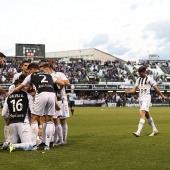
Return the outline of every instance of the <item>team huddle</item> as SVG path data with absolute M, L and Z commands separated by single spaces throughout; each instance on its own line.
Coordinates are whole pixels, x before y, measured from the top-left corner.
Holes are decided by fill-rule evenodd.
M 6 99 L 2 111 L 2 116 L 4 117 L 5 123 L 4 132 L 6 141 L 3 146 L 4 149 L 8 148 L 11 153 L 15 148 L 20 148 L 24 150 L 37 150 L 38 146 L 43 146 L 45 151 L 50 149 L 50 145 L 52 142 L 54 146 L 58 146 L 66 144 L 67 142 L 68 127 L 66 119 L 70 117 L 69 113 L 67 97 L 65 86 L 70 85 L 69 81 L 66 77 L 63 72 L 54 72 L 53 66 L 50 62 L 42 63 L 39 65 L 36 63 L 30 63 L 27 61 L 23 61 L 22 68 L 23 69 L 22 73 L 18 73 L 14 76 L 13 80 L 13 84 L 9 87 L 9 95 Z

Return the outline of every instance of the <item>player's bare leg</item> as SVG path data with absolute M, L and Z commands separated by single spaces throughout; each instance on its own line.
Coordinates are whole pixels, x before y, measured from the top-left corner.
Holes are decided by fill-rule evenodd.
M 60 119 L 61 125 L 62 125 L 63 137 L 63 143 L 66 144 L 67 142 L 68 126 L 66 120 L 67 119 Z
M 148 122 L 148 123 L 151 127 L 153 131 L 149 136 L 153 136 L 158 134 L 158 131 L 155 125 L 152 117 L 151 117 L 149 112 L 146 112 L 145 117 L 147 118 Z
M 139 137 L 142 129 L 144 125 L 145 121 L 145 113 L 147 113 L 143 110 L 140 110 L 140 120 L 138 125 L 138 129 L 137 132 L 133 132 L 133 135 L 137 137 Z

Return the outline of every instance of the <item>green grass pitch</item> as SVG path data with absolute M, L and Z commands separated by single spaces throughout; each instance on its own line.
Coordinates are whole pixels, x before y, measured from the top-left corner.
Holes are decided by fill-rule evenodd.
M 61 170 L 146 170 L 144 169 L 153 170 L 170 170 L 170 111 L 169 107 L 154 107 L 150 108 L 151 114 L 159 131 L 159 135 L 152 137 L 147 136 L 152 132 L 150 127 L 146 121 L 140 137 L 138 139 L 132 135 L 132 132 L 136 131 L 139 120 L 139 112 L 138 108 L 105 108 L 95 107 L 97 108 L 89 107 L 77 107 L 75 110 L 75 115 L 70 117 L 68 121 L 69 128 L 68 141 L 67 145 L 60 147 L 54 148 L 42 154 L 43 150 L 33 151 L 22 151 L 20 150 L 9 153 L 3 150 L 0 150 L 0 170 L 18 170 L 22 169 L 27 170 L 48 170 L 52 169 Z M 4 141 L 3 132 L 4 121 L 1 116 L 0 118 L 0 141 Z

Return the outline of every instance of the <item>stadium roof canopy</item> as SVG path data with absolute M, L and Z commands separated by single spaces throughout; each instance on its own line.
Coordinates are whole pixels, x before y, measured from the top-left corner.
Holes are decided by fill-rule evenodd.
M 108 60 L 112 60 L 111 61 L 117 60 L 122 62 L 125 63 L 126 61 L 112 55 L 102 51 L 95 48 L 91 48 L 87 49 L 83 49 L 73 50 L 64 51 L 50 52 L 46 53 L 46 58 L 73 58 L 89 60 L 102 60 L 100 61 L 104 62 Z

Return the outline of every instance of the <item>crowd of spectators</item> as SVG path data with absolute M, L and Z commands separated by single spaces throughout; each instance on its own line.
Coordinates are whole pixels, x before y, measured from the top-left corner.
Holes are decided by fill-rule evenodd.
M 160 73 L 159 75 L 156 69 L 156 67 L 157 69 L 156 64 L 159 64 L 160 66 L 160 67 L 164 65 L 164 63 L 152 62 L 148 60 L 137 64 L 136 62 L 132 62 L 128 61 L 127 64 L 132 66 L 133 68 L 132 75 L 134 76 L 135 80 L 139 77 L 137 70 L 137 69 L 139 66 L 143 66 L 147 67 L 147 74 L 151 76 L 157 83 L 158 84 L 162 84 L 162 82 L 166 82 L 167 80 L 165 74 L 160 75 Z M 135 66 L 139 65 L 138 66 L 138 67 Z M 166 65 L 167 67 L 167 64 Z
M 130 75 L 125 69 L 125 65 L 120 62 L 121 61 L 106 61 L 104 64 L 103 74 L 105 79 L 107 80 L 105 81 L 121 82 L 125 81 L 123 80 L 125 79 L 129 79 L 130 81 L 131 77 Z
M 125 78 L 131 79 L 130 75 L 125 71 L 125 65 L 118 61 L 107 61 L 103 63 L 99 60 L 82 60 L 82 59 L 66 61 L 59 59 L 35 59 L 34 62 L 38 62 L 39 63 L 47 61 L 51 62 L 53 64 L 55 71 L 59 71 L 63 72 L 70 81 L 71 84 L 95 84 L 102 80 L 107 82 L 108 81 L 119 82 L 124 81 Z M 13 78 L 14 74 L 21 71 L 21 67 L 22 61 L 26 59 L 24 58 L 7 58 L 3 68 L 1 68 L 0 72 L 0 76 L 1 84 L 4 83 L 11 83 Z M 31 61 L 33 60 L 29 59 L 31 63 Z
M 103 103 L 118 103 L 120 107 L 121 106 L 125 106 L 127 104 L 125 103 L 134 104 L 138 104 L 139 100 L 138 99 L 138 93 L 134 94 L 117 93 L 115 92 L 109 93 L 111 92 L 95 91 L 92 91 L 88 92 L 76 92 L 77 98 L 77 100 L 94 100 L 103 101 Z M 156 103 L 162 103 L 161 97 L 157 94 L 154 92 L 152 92 L 151 95 L 151 102 Z M 166 93 L 164 93 L 165 97 L 166 97 L 165 102 L 169 103 L 170 101 L 170 95 Z
M 138 77 L 137 68 L 139 67 L 136 67 L 137 63 L 136 62 L 128 61 L 126 64 L 132 66 L 133 70 L 131 74 L 126 70 L 126 65 L 123 63 L 119 62 L 121 61 L 107 61 L 103 63 L 99 60 L 85 60 L 81 59 L 66 61 L 59 59 L 37 59 L 37 58 L 33 61 L 40 63 L 46 61 L 50 61 L 53 65 L 55 69 L 55 71 L 60 71 L 64 73 L 70 81 L 71 84 L 95 84 L 101 81 L 106 82 L 122 82 L 126 80 L 124 79 L 130 80 L 131 84 L 135 81 L 133 78 L 137 79 Z M 4 83 L 9 84 L 12 82 L 12 77 L 13 79 L 14 74 L 21 71 L 21 67 L 22 61 L 26 59 L 24 58 L 7 58 L 3 68 L 0 69 L 0 84 Z M 153 67 L 155 68 L 156 66 L 154 62 L 146 61 L 141 62 L 143 63 L 138 63 L 138 64 L 143 65 L 148 67 L 147 72 L 147 74 L 151 76 L 155 79 L 158 84 L 160 84 L 165 81 L 166 81 L 166 76 L 164 75 L 159 75 L 157 71 L 153 71 Z M 169 68 L 169 63 L 165 63 L 167 68 L 168 66 Z M 29 59 L 27 59 L 31 62 L 33 60 Z

